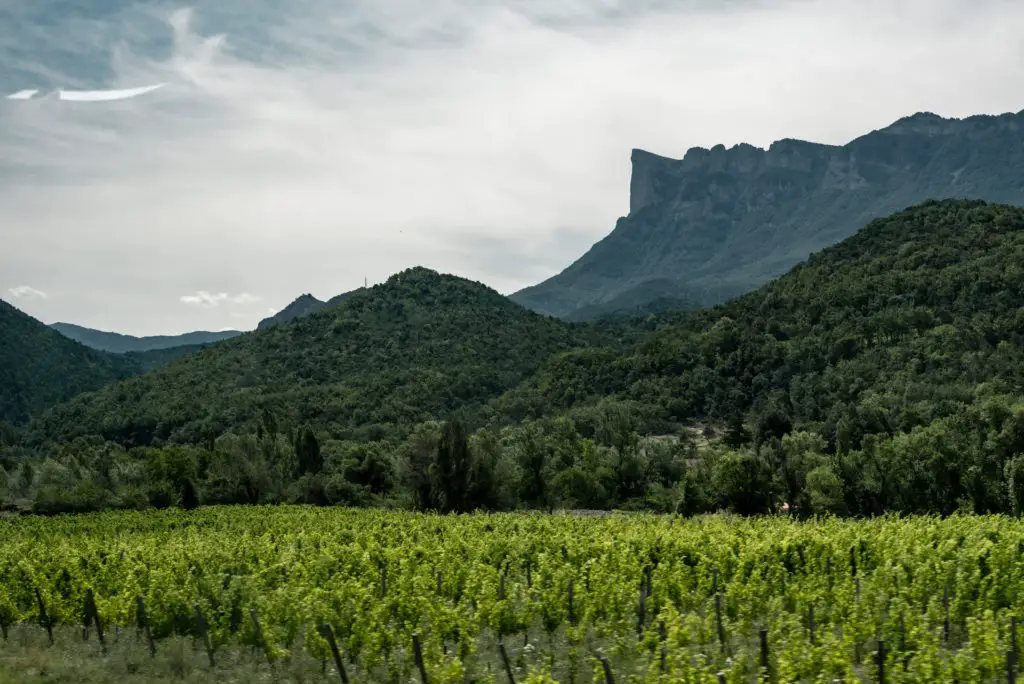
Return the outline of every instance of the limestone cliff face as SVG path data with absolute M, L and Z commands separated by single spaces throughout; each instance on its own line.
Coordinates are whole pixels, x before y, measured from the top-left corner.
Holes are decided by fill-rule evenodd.
M 785 138 L 764 149 L 745 144 L 690 149 L 680 160 L 633 149 L 629 215 L 619 220 L 614 230 L 558 276 L 514 294 L 512 298 L 531 309 L 566 318 L 591 317 L 616 310 L 627 300 L 632 309 L 643 309 L 643 300 L 678 300 L 710 305 L 743 293 L 783 273 L 816 251 L 846 238 L 871 220 L 928 199 L 967 198 L 1024 205 L 1024 113 L 946 119 L 930 113 L 915 114 L 838 147 Z

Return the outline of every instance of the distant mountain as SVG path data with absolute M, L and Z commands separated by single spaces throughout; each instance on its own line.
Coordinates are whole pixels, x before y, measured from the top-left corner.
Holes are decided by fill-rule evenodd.
M 144 352 L 168 349 L 178 347 L 209 344 L 241 335 L 241 331 L 234 330 L 214 332 L 202 331 L 192 332 L 179 335 L 137 337 L 118 333 L 101 331 L 67 323 L 57 322 L 49 326 L 67 337 L 94 349 L 120 354 L 132 352 Z
M 343 295 L 340 301 L 300 318 L 214 345 L 149 373 L 78 398 L 38 418 L 31 433 L 39 439 L 70 439 L 78 435 L 97 434 L 121 443 L 143 445 L 159 440 L 195 442 L 214 437 L 234 426 L 254 427 L 265 409 L 275 413 L 283 424 L 300 425 L 307 421 L 324 432 L 342 434 L 355 429 L 399 430 L 429 419 L 446 417 L 465 406 L 478 406 L 520 383 L 554 353 L 581 346 L 580 335 L 568 324 L 530 312 L 482 284 L 416 267 L 391 277 L 386 283 Z
M 97 389 L 106 384 L 139 373 L 137 362 L 91 349 L 62 335 L 49 327 L 0 299 L 0 421 L 23 423 L 32 415 L 52 405 L 69 399 L 79 393 Z
M 812 253 L 849 237 L 869 221 L 928 199 L 967 198 L 1017 205 L 1024 205 L 1024 112 L 949 120 L 930 113 L 915 114 L 840 147 L 790 139 L 777 141 L 766 150 L 742 143 L 732 148 L 690 149 L 681 161 L 633 149 L 629 215 L 619 220 L 614 230 L 560 274 L 512 295 L 513 300 L 535 311 L 570 319 L 592 318 L 621 308 L 623 300 L 636 310 L 665 297 L 709 306 L 745 293 L 782 274 Z
M 300 296 L 276 314 L 260 321 L 257 326 L 257 330 L 264 330 L 272 326 L 307 316 L 324 308 L 338 304 L 361 292 L 365 291 L 366 287 L 358 289 L 338 295 L 325 302 L 320 300 L 308 293 Z

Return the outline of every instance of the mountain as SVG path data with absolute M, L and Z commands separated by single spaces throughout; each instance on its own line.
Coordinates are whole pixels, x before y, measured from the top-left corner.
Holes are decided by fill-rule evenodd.
M 975 201 L 931 201 L 874 221 L 849 239 L 817 253 L 785 275 L 733 301 L 694 313 L 634 320 L 633 325 L 649 329 L 627 352 L 587 348 L 553 357 L 536 376 L 495 403 L 494 411 L 543 416 L 608 397 L 645 406 L 647 414 L 681 422 L 698 419 L 721 423 L 743 415 L 767 432 L 812 429 L 834 444 L 838 437 L 858 449 L 866 435 L 909 433 L 998 394 L 1024 397 L 1024 209 Z M 1016 432 L 982 437 L 1024 452 L 1024 414 Z M 965 435 L 976 428 L 962 425 L 958 430 Z
M 234 330 L 213 332 L 201 331 L 187 333 L 179 335 L 138 337 L 111 332 L 105 332 L 67 323 L 58 322 L 50 325 L 50 327 L 67 337 L 94 349 L 120 354 L 132 352 L 143 352 L 168 349 L 177 347 L 209 344 L 241 335 L 241 331 Z
M 219 343 L 153 371 L 76 399 L 39 417 L 30 430 L 35 439 L 62 441 L 86 434 L 98 434 L 120 443 L 141 445 L 163 440 L 197 443 L 234 427 L 253 426 L 266 409 L 282 422 L 297 425 L 307 422 L 324 431 L 342 433 L 359 428 L 406 426 L 482 403 L 519 384 L 553 354 L 584 344 L 571 326 L 527 310 L 480 284 L 418 268 L 399 273 L 383 284 L 345 295 L 341 302 L 300 318 Z
M 680 161 L 633 149 L 629 215 L 618 220 L 614 230 L 560 274 L 512 295 L 513 300 L 535 311 L 569 319 L 589 318 L 617 309 L 624 299 L 641 310 L 646 302 L 668 297 L 711 306 L 749 291 L 787 271 L 810 254 L 850 236 L 868 221 L 929 199 L 966 198 L 1016 205 L 1024 204 L 1024 111 L 1014 114 L 948 119 L 929 113 L 915 114 L 840 147 L 790 139 L 777 141 L 766 150 L 747 145 L 690 149 Z
M 64 336 L 0 299 L 0 420 L 16 424 L 25 422 L 31 415 L 83 392 L 94 390 L 108 383 L 128 377 L 138 372 L 135 362 L 91 349 Z
M 328 307 L 334 306 L 366 290 L 366 288 L 358 288 L 358 289 L 338 295 L 325 302 L 320 300 L 308 293 L 300 296 L 279 312 L 260 321 L 257 326 L 257 330 L 264 330 L 272 326 L 304 317 Z

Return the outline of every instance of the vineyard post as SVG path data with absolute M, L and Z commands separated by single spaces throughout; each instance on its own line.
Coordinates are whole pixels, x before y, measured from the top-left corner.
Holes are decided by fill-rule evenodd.
M 104 653 L 106 652 L 106 646 L 100 618 L 96 604 L 92 588 L 87 588 L 85 601 L 86 605 L 85 611 L 86 615 L 86 628 L 91 617 L 96 629 L 99 640 Z
M 637 632 L 638 638 L 642 638 L 643 630 L 646 619 L 646 608 L 647 588 L 646 584 L 642 583 L 639 594 L 638 609 Z
M 8 640 L 8 630 L 6 621 L 1 612 L 0 615 L 0 633 L 2 633 L 2 637 L 5 642 Z
M 718 639 L 719 639 L 722 652 L 724 653 L 726 649 L 724 628 L 722 618 L 721 593 L 716 593 L 714 598 L 716 615 L 717 631 Z
M 40 591 L 38 587 L 35 588 L 35 593 L 39 610 L 39 615 L 40 623 L 47 631 L 49 642 L 52 646 L 54 642 L 52 629 L 52 625 L 46 610 L 45 604 Z
M 604 674 L 605 684 L 614 684 L 614 680 L 609 662 L 606 657 L 602 655 L 600 658 Z
M 1013 655 L 1015 665 L 1018 661 L 1017 629 L 1017 620 L 1015 616 L 1010 616 L 1010 649 Z
M 329 624 L 325 623 L 320 626 L 320 633 L 327 641 L 332 653 L 333 658 L 343 684 L 349 684 L 347 673 L 344 667 L 332 628 Z
M 498 646 L 499 648 L 499 652 L 509 683 L 510 684 L 515 684 L 515 681 L 509 658 L 504 644 L 499 642 Z
M 884 640 L 878 640 L 877 655 L 877 664 L 878 680 L 879 684 L 884 684 L 885 680 L 885 645 Z
M 429 684 L 421 647 L 418 635 L 414 633 L 412 636 L 415 662 L 420 674 L 422 684 Z
M 1015 684 L 1016 680 L 1016 660 L 1015 655 L 1012 650 L 1008 650 L 1006 654 L 1006 658 L 1007 680 L 1009 684 Z
M 943 599 L 944 612 L 943 635 L 944 642 L 948 645 L 950 636 L 949 600 L 949 586 L 947 582 L 944 586 Z
M 659 620 L 659 638 L 661 643 L 660 654 L 660 670 L 663 674 L 666 672 L 667 648 L 666 644 L 667 638 L 667 632 L 664 620 Z
M 766 678 L 770 678 L 770 664 L 769 655 L 768 632 L 767 628 L 761 628 L 759 632 L 760 642 L 760 655 L 761 667 L 764 672 Z
M 249 611 L 254 628 L 258 645 L 262 647 L 269 665 L 273 670 L 273 661 L 268 644 L 264 638 L 256 610 L 250 607 Z
M 855 551 L 855 547 L 851 545 L 850 550 L 850 556 L 851 572 L 853 577 L 857 577 L 857 565 Z
M 138 631 L 144 632 L 148 642 L 151 657 L 155 657 L 155 642 L 152 636 L 143 598 L 140 594 L 136 597 L 137 609 L 137 623 Z
M 209 634 L 208 625 L 202 614 L 198 605 L 194 605 L 194 613 L 196 630 L 202 638 L 208 658 L 211 669 L 215 667 L 214 651 L 212 645 Z
M 574 580 L 570 579 L 568 587 L 568 615 L 570 623 L 575 626 L 576 620 L 574 605 Z
M 716 676 L 718 684 L 726 684 L 727 680 L 726 679 L 725 673 L 723 671 L 719 671 Z

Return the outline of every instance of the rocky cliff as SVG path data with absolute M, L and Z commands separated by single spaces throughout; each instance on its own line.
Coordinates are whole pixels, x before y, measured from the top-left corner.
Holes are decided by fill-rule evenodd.
M 681 160 L 633 149 L 629 215 L 618 221 L 613 231 L 560 274 L 511 296 L 517 302 L 539 312 L 575 320 L 625 310 L 642 310 L 646 302 L 680 301 L 710 306 L 743 293 L 782 274 L 814 252 L 852 235 L 869 221 L 928 199 L 969 198 L 1024 206 L 1024 113 L 946 119 L 930 113 L 918 113 L 838 147 L 790 139 L 777 141 L 766 150 L 745 144 L 690 149 Z

